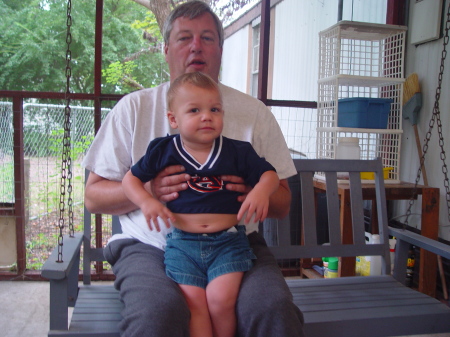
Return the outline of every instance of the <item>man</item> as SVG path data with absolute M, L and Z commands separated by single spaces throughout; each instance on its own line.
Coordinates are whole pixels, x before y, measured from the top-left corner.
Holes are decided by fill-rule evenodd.
M 85 205 L 92 213 L 119 214 L 123 233 L 112 237 L 105 250 L 105 256 L 112 265 L 116 278 L 115 284 L 125 305 L 120 329 L 123 336 L 189 336 L 189 309 L 179 287 L 166 276 L 164 268 L 164 250 L 168 228 L 160 226 L 162 232 L 150 231 L 142 212 L 126 198 L 122 190 L 121 181 L 126 172 L 144 154 L 148 144 L 152 139 L 174 133 L 167 122 L 165 98 L 169 82 L 158 87 L 139 91 L 124 97 L 108 115 L 83 162 L 84 166 L 91 171 L 86 185 Z M 274 259 L 261 236 L 257 232 L 258 223 L 250 223 L 247 227 L 248 238 L 257 259 L 253 268 L 244 275 L 236 307 L 238 336 L 256 337 L 261 336 L 276 337 L 303 336 L 302 328 L 303 318 L 298 308 L 292 303 L 291 294 Z M 264 157 L 275 167 L 280 178 L 280 186 L 270 199 L 269 216 L 281 218 L 289 212 L 290 193 L 286 178 L 296 173 L 278 125 L 270 111 L 260 102 L 231 88 L 218 84 L 223 95 L 225 116 L 223 134 L 227 137 L 251 142 L 258 154 Z M 169 16 L 164 27 L 165 56 L 169 66 L 171 81 L 186 72 L 202 71 L 218 82 L 223 44 L 223 28 L 218 18 L 204 2 L 191 1 L 177 7 Z M 188 175 L 183 173 L 183 167 L 171 166 L 160 173 L 148 188 L 158 200 L 165 202 L 178 198 L 178 192 L 187 188 Z M 242 201 L 249 190 L 239 177 L 224 177 L 224 180 L 235 181 L 226 188 L 243 192 Z

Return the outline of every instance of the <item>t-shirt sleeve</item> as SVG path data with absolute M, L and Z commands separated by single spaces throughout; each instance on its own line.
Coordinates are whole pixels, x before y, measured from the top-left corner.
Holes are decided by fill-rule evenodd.
M 262 156 L 275 167 L 280 179 L 285 179 L 296 174 L 296 170 L 294 165 L 281 129 L 277 121 L 270 110 L 266 106 L 261 103 L 258 115 L 260 116 L 257 120 L 254 131 L 252 144 L 257 151 Z
M 250 143 L 245 142 L 241 142 L 238 146 L 241 148 L 238 153 L 242 153 L 240 163 L 243 164 L 239 169 L 242 173 L 242 178 L 243 176 L 246 183 L 253 187 L 258 183 L 262 174 L 268 171 L 276 171 L 273 165 L 272 165 L 267 161 L 263 158 L 259 156 L 253 148 Z
M 131 166 L 132 162 L 131 154 L 132 150 L 132 143 L 130 123 L 125 122 L 123 118 L 121 118 L 122 112 L 127 106 L 128 97 L 124 96 L 109 113 L 103 122 L 88 151 L 83 160 L 82 165 L 87 169 L 107 179 L 115 181 L 120 181 Z
M 162 160 L 162 156 L 164 155 L 164 150 L 171 138 L 165 137 L 161 137 L 155 139 L 151 141 L 144 156 L 134 165 L 131 168 L 132 174 L 143 182 L 147 182 L 153 179 L 163 168 L 161 164 Z

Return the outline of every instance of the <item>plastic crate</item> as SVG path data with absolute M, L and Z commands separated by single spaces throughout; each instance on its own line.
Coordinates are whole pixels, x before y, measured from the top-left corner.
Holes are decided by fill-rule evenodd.
M 378 24 L 349 21 L 340 21 L 340 22 L 320 32 L 319 37 L 319 46 L 320 50 L 319 61 L 319 79 L 337 75 L 368 76 L 372 77 L 395 78 L 402 78 L 404 65 L 404 51 L 407 27 L 392 25 Z
M 361 159 L 369 159 L 382 158 L 384 168 L 390 168 L 388 182 L 399 182 L 402 126 L 402 98 L 404 79 L 404 57 L 407 27 L 349 21 L 341 21 L 319 33 L 319 70 L 318 83 L 316 157 L 321 158 L 336 159 L 337 140 L 341 137 L 357 137 L 359 141 Z M 377 105 L 362 105 L 360 98 L 371 99 L 371 104 L 380 98 L 390 100 Z M 345 107 L 345 100 L 351 107 Z
M 393 101 L 392 99 L 355 97 L 357 98 L 347 98 L 338 100 L 338 113 L 337 126 L 340 127 L 360 128 L 381 129 L 386 129 L 388 125 L 388 119 L 390 111 L 390 106 Z

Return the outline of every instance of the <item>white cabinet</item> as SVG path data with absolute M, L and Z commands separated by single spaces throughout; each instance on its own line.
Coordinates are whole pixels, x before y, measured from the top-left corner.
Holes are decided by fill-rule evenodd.
M 377 157 L 382 157 L 384 167 L 392 167 L 388 177 L 392 181 L 399 181 L 400 148 L 401 144 L 402 122 L 402 101 L 404 78 L 404 58 L 406 31 L 407 27 L 399 26 L 346 21 L 342 21 L 337 24 L 319 33 L 319 48 L 318 115 L 316 157 L 334 159 L 336 154 L 337 139 L 341 137 L 358 137 L 361 150 L 361 159 L 373 159 Z M 342 119 L 353 121 L 362 117 L 375 118 L 377 111 L 359 108 L 349 115 L 341 109 L 340 123 L 338 123 L 339 115 L 339 101 L 347 98 L 370 98 L 370 102 L 380 99 L 390 99 L 389 112 L 386 122 L 380 126 L 376 123 L 369 126 L 360 124 L 349 126 Z

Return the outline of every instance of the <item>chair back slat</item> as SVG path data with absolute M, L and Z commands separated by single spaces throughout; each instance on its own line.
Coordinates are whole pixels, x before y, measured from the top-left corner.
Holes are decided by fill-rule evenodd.
M 300 173 L 301 191 L 302 214 L 303 224 L 303 243 L 305 246 L 312 245 L 317 245 L 316 219 L 314 194 L 313 179 L 314 171 L 306 171 Z M 305 196 L 311 196 L 309 197 L 303 197 Z
M 384 187 L 382 164 L 381 159 L 369 160 L 295 159 L 294 163 L 300 177 L 301 189 L 302 225 L 302 240 L 302 245 L 292 245 L 271 247 L 276 257 L 280 259 L 305 258 L 313 258 L 330 256 L 343 257 L 368 256 L 381 256 L 383 263 L 382 274 L 390 274 L 390 260 L 387 223 L 386 199 Z M 380 244 L 366 244 L 365 234 L 364 205 L 360 172 L 375 172 L 375 188 L 377 205 L 380 240 Z M 314 179 L 325 179 L 326 187 L 328 226 L 329 241 L 326 246 L 318 242 L 318 225 L 317 206 L 314 191 Z M 350 199 L 350 207 L 344 207 L 351 210 L 352 232 L 353 242 L 343 244 L 341 228 L 341 207 L 340 203 L 342 199 L 339 193 L 347 193 L 339 187 L 342 172 L 348 172 L 348 179 Z M 321 176 L 314 177 L 316 172 L 322 172 Z
M 341 238 L 340 221 L 340 209 L 338 193 L 337 178 L 337 172 L 331 171 L 333 172 L 325 172 L 325 179 L 327 183 L 327 190 L 326 194 L 328 217 L 329 243 L 333 245 L 341 244 L 342 242 Z
M 352 222 L 354 224 L 364 223 L 364 215 L 363 200 L 361 184 L 360 172 L 349 172 L 350 201 L 351 204 Z M 353 226 L 353 242 L 356 244 L 365 244 L 365 230 L 364 226 L 359 226 L 355 225 L 357 226 Z

